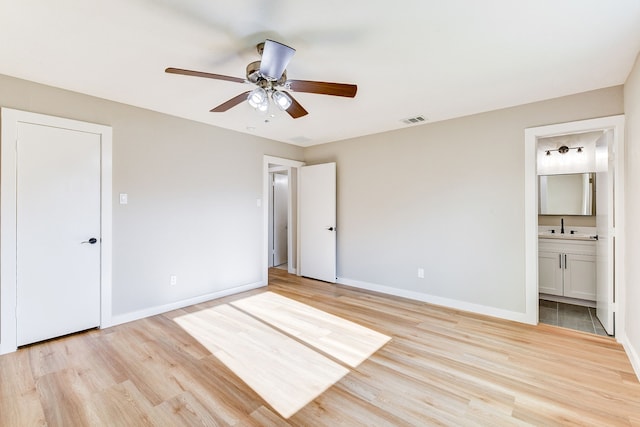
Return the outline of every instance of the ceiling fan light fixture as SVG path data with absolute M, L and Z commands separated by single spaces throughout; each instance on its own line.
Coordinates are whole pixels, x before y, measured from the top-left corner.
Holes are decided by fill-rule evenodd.
M 260 103 L 256 108 L 259 112 L 263 113 L 268 111 L 269 107 L 269 103 L 268 99 L 265 99 L 264 102 Z
M 259 87 L 250 92 L 247 98 L 248 103 L 254 108 L 259 109 L 264 105 L 268 105 L 268 96 L 266 92 L 263 88 Z
M 292 102 L 292 98 L 285 93 L 280 91 L 274 91 L 272 94 L 272 99 L 281 110 L 285 111 L 291 106 Z

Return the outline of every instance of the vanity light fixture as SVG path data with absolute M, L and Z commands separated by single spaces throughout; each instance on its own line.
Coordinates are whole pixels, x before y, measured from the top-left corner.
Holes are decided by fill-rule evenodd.
M 565 145 L 563 145 L 556 149 L 550 149 L 546 150 L 546 156 L 550 156 L 552 151 L 556 151 L 560 153 L 561 154 L 565 154 L 571 150 L 575 150 L 579 153 L 583 153 L 583 146 L 575 147 L 569 147 Z

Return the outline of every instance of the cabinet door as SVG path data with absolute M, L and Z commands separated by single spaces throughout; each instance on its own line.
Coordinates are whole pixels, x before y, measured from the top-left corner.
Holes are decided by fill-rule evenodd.
M 561 255 L 559 252 L 545 251 L 540 251 L 538 260 L 539 270 L 539 274 L 538 278 L 539 284 L 539 293 L 563 296 L 563 271 L 561 267 Z
M 595 256 L 589 255 L 566 254 L 566 264 L 564 272 L 564 296 L 583 299 L 592 301 L 596 299 L 596 267 Z

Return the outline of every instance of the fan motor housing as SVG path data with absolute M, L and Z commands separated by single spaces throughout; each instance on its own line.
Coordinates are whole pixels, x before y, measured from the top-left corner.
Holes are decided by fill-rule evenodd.
M 264 88 L 276 86 L 280 86 L 284 85 L 287 79 L 286 70 L 285 70 L 280 78 L 276 81 L 272 82 L 266 79 L 261 75 L 260 70 L 261 61 L 255 61 L 248 64 L 246 68 L 246 77 L 248 81 L 257 85 Z

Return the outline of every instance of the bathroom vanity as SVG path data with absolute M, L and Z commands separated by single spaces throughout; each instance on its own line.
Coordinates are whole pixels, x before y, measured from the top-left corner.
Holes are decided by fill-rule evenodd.
M 539 260 L 539 293 L 590 301 L 596 301 L 596 237 L 592 235 L 583 233 L 579 234 L 562 234 L 540 233 L 538 242 Z

